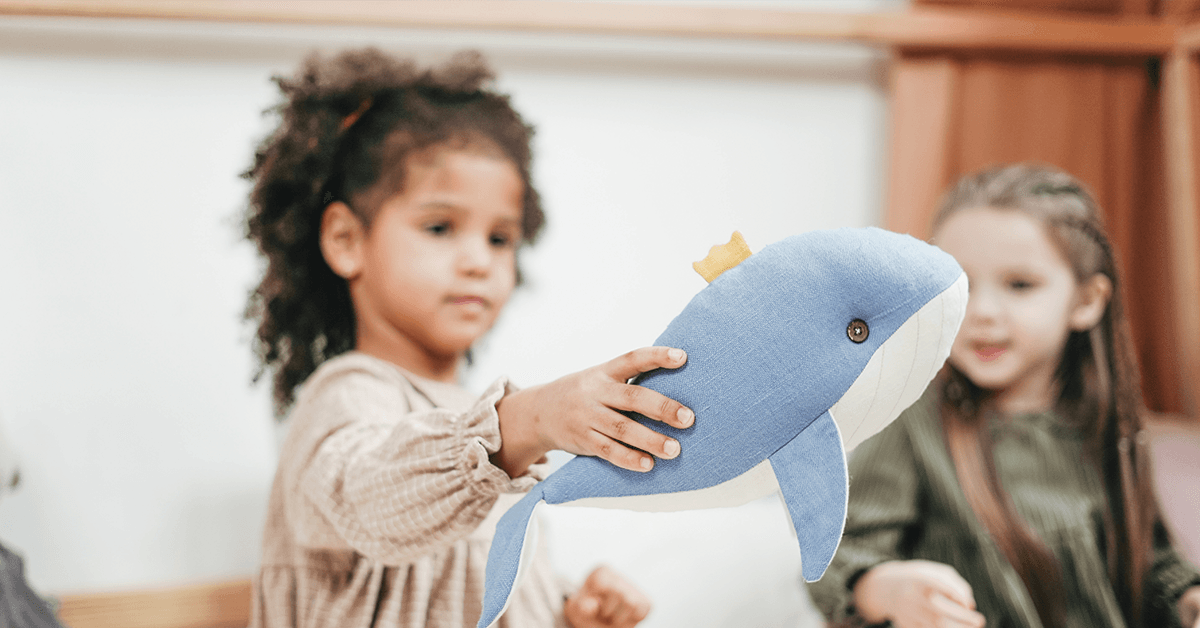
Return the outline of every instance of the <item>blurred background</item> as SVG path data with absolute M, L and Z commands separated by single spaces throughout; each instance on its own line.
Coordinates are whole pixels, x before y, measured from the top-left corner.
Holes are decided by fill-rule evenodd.
M 1163 498 L 1187 554 L 1200 561 L 1200 499 L 1187 484 L 1200 475 L 1197 392 L 1200 373 L 1200 241 L 1196 197 L 1200 1 L 1190 0 L 1050 0 L 990 1 L 822 0 L 650 2 L 28 2 L 0 0 L 0 424 L 21 470 L 21 490 L 0 497 L 0 540 L 25 556 L 28 579 L 43 593 L 70 596 L 220 582 L 244 583 L 256 570 L 267 497 L 283 429 L 271 416 L 268 383 L 252 384 L 255 369 L 242 308 L 261 268 L 239 225 L 249 186 L 239 176 L 275 119 L 263 113 L 277 101 L 272 75 L 290 74 L 308 52 L 368 45 L 434 62 L 467 47 L 484 51 L 519 110 L 537 127 L 534 175 L 549 217 L 544 237 L 523 255 L 527 282 L 478 351 L 466 384 L 477 391 L 502 374 L 526 385 L 543 382 L 649 344 L 704 283 L 690 265 L 739 229 L 753 249 L 811 229 L 879 225 L 923 237 L 938 192 L 958 175 L 993 163 L 1028 159 L 1052 163 L 1083 177 L 1105 208 L 1124 264 L 1148 402 L 1159 413 L 1160 485 L 1180 488 Z M 601 560 L 626 573 L 656 600 L 646 626 L 820 626 L 799 577 L 799 555 L 779 501 L 773 497 L 735 509 L 662 514 L 548 508 L 546 527 L 559 571 L 579 578 Z

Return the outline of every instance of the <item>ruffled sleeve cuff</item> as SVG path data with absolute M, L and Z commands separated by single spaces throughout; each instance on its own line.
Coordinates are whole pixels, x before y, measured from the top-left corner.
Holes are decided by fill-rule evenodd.
M 501 444 L 499 421 L 496 405 L 503 397 L 517 390 L 506 377 L 501 377 L 488 386 L 480 398 L 479 402 L 457 421 L 463 439 L 467 441 L 462 463 L 481 490 L 494 493 L 506 493 L 527 492 L 547 475 L 549 466 L 543 463 L 531 465 L 525 473 L 513 479 L 506 472 L 491 462 L 490 456 L 499 451 Z
M 1164 522 L 1160 520 L 1156 522 L 1153 528 L 1154 560 L 1148 575 L 1148 586 L 1150 590 L 1152 604 L 1160 604 L 1173 611 L 1175 603 L 1189 587 L 1200 585 L 1200 572 L 1184 558 L 1172 541 L 1171 536 Z

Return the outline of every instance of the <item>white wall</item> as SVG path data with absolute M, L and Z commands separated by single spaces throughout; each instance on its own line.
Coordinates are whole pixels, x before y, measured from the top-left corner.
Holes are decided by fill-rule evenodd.
M 46 592 L 107 591 L 253 574 L 277 441 L 265 385 L 251 387 L 250 330 L 239 315 L 257 268 L 252 248 L 241 242 L 236 220 L 248 187 L 238 177 L 270 122 L 259 114 L 276 99 L 269 75 L 289 72 L 307 50 L 369 43 L 430 59 L 470 45 L 488 52 L 520 110 L 538 127 L 535 175 L 550 217 L 542 242 L 523 257 L 528 283 L 482 346 L 466 383 L 477 390 L 501 373 L 528 385 L 596 364 L 652 340 L 703 284 L 689 265 L 739 228 L 755 250 L 789 234 L 816 228 L 878 224 L 881 211 L 886 100 L 880 54 L 851 46 L 333 28 L 0 18 L 0 421 L 22 459 L 23 487 L 0 501 L 0 541 L 24 554 L 32 583 Z M 559 568 L 575 577 L 605 559 L 650 591 L 658 606 L 647 626 L 733 625 L 735 615 L 761 626 L 813 620 L 798 575 L 798 555 L 777 502 L 765 500 L 739 509 L 660 515 L 572 510 L 547 516 Z M 767 2 L 838 10 L 895 5 L 895 0 Z

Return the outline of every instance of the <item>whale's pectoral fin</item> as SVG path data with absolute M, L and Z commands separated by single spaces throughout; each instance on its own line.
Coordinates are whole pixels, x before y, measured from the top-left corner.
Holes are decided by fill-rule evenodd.
M 845 523 L 848 495 L 848 480 L 845 453 L 838 428 L 830 413 L 826 412 L 769 458 L 800 545 L 804 578 L 810 582 L 819 580 L 831 561 L 840 541 Z
M 543 503 L 543 487 L 539 484 L 529 493 L 503 515 L 498 523 L 488 556 L 482 612 L 477 628 L 485 628 L 494 624 L 510 603 L 513 591 L 532 562 L 537 545 L 537 520 L 534 516 L 537 507 Z

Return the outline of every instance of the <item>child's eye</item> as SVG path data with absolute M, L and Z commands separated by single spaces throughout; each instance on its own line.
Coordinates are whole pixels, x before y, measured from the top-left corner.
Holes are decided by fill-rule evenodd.
M 513 235 L 505 233 L 495 233 L 490 236 L 490 244 L 496 248 L 508 248 L 514 245 L 517 239 Z
M 451 226 L 449 222 L 433 222 L 435 223 L 430 223 L 425 226 L 426 231 L 434 235 L 447 235 L 451 230 Z
M 1022 279 L 1014 279 L 1009 281 L 1009 287 L 1017 292 L 1029 290 L 1037 286 L 1034 282 Z

